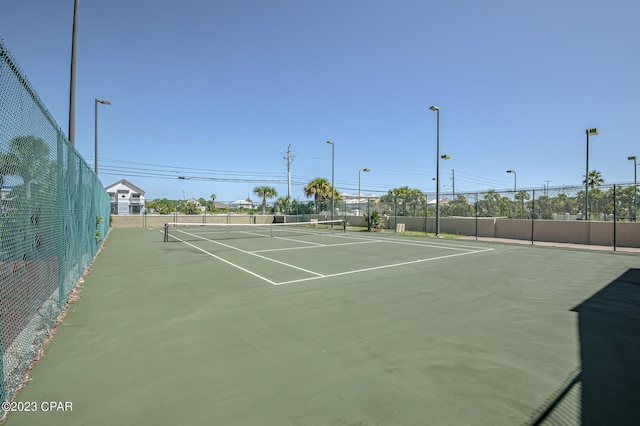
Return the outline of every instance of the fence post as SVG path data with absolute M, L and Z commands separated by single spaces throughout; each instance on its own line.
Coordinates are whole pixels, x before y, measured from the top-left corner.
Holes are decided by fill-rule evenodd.
M 534 242 L 534 233 L 535 213 L 535 189 L 531 191 L 533 192 L 532 196 L 532 202 L 531 221 L 531 243 L 533 246 Z
M 394 213 L 393 211 L 394 217 L 394 227 L 396 234 L 397 232 L 397 197 L 394 197 Z
M 65 207 L 67 203 L 64 182 L 64 134 L 58 129 L 57 142 L 57 165 L 56 169 L 57 191 L 58 203 L 64 203 Z M 58 245 L 59 254 L 57 258 L 58 268 L 58 301 L 59 307 L 62 307 L 66 301 L 63 296 L 64 292 L 65 278 L 65 254 L 68 250 L 65 245 L 64 232 L 59 232 L 58 239 Z M 62 230 L 66 229 L 65 222 L 65 218 L 63 217 L 60 225 Z M 67 173 L 69 170 L 71 161 L 67 161 Z M 67 146 L 68 153 L 71 151 Z
M 616 243 L 617 243 L 616 239 L 617 231 L 616 233 L 617 223 L 617 212 L 616 191 L 616 186 L 614 183 L 613 188 L 613 217 L 614 215 L 613 222 L 613 250 L 616 251 Z
M 480 194 L 476 193 L 475 212 L 475 239 L 478 240 L 478 207 L 479 195 Z
M 425 236 L 428 236 L 428 196 L 429 195 L 425 194 L 425 207 L 423 212 L 424 216 L 424 223 L 423 221 Z
M 4 356 L 0 356 L 0 402 L 5 403 L 3 402 L 8 402 L 7 399 L 5 387 L 4 361 Z M 5 351 L 2 345 L 2 323 L 4 318 L 0 316 L 0 354 L 4 354 Z M 9 410 L 0 409 L 0 418 Z

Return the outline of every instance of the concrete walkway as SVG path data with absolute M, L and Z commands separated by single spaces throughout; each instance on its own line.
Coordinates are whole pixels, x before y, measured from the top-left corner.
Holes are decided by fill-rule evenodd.
M 640 253 L 640 248 L 632 247 L 616 247 L 615 250 L 613 246 L 591 245 L 556 242 L 534 241 L 533 243 L 529 240 L 510 239 L 504 238 L 480 237 L 469 236 L 458 238 L 464 240 L 472 240 L 516 244 L 544 246 L 567 248 L 583 249 L 588 250 L 613 251 L 629 253 Z

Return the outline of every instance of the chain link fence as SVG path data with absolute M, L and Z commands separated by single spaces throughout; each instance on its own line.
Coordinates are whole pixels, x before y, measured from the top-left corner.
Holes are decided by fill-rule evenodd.
M 377 219 L 382 229 L 396 229 L 397 224 L 404 223 L 407 230 L 431 233 L 436 231 L 436 216 L 441 220 L 442 231 L 474 236 L 487 236 L 474 227 L 473 233 L 468 226 L 462 230 L 453 226 L 454 219 L 472 218 L 477 219 L 585 222 L 588 214 L 588 222 L 618 222 L 631 223 L 637 221 L 640 193 L 636 185 L 599 185 L 588 189 L 588 197 L 584 186 L 567 186 L 539 189 L 525 189 L 514 191 L 498 191 L 441 193 L 438 201 L 435 194 L 425 194 L 418 190 L 407 188 L 379 196 L 342 196 L 333 200 L 333 218 L 345 218 L 353 226 L 367 226 L 369 220 Z M 199 214 L 205 216 L 213 214 L 278 215 L 300 216 L 300 221 L 316 217 L 324 219 L 332 219 L 332 201 L 329 197 L 313 200 L 290 200 L 281 198 L 274 202 L 243 202 L 216 202 L 215 205 L 200 206 Z M 181 201 L 166 201 L 165 213 L 180 211 Z M 150 212 L 158 213 L 151 207 Z
M 22 73 L 2 40 L 0 40 L 0 318 L 0 401 L 11 401 L 51 332 L 71 293 L 101 246 L 109 226 L 110 199 L 98 178 L 68 141 Z
M 405 196 L 384 195 L 379 197 L 362 198 L 359 207 L 345 208 L 347 215 L 365 214 L 372 211 L 388 216 L 436 217 L 436 208 L 439 207 L 440 218 L 455 217 L 472 217 L 514 219 L 558 220 L 585 220 L 587 214 L 589 221 L 614 221 L 614 214 L 617 221 L 637 221 L 640 192 L 635 185 L 629 185 L 603 185 L 588 189 L 588 197 L 585 197 L 585 187 L 569 186 L 541 189 L 526 189 L 515 191 L 501 191 L 489 190 L 484 192 L 456 193 L 441 193 L 437 202 L 435 194 L 418 193 Z M 343 212 L 337 202 L 338 211 Z
M 594 244 L 612 246 L 640 247 L 640 225 L 636 226 L 640 194 L 637 185 L 631 184 L 594 186 L 587 189 L 583 186 L 565 186 L 553 188 L 500 191 L 441 193 L 438 201 L 435 194 L 424 194 L 415 190 L 402 195 L 390 194 L 363 200 L 361 211 L 366 220 L 376 214 L 381 220 L 382 229 L 396 230 L 399 223 L 406 230 L 435 234 L 438 221 L 440 232 L 467 236 L 507 238 L 583 244 Z

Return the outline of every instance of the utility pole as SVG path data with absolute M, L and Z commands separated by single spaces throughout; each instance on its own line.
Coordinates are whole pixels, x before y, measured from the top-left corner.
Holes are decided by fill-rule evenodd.
M 452 195 L 454 199 L 455 197 L 455 171 L 456 170 L 452 169 Z
M 290 198 L 291 196 L 291 165 L 295 157 L 296 156 L 291 154 L 291 146 L 289 143 L 287 150 L 287 155 L 283 158 L 286 162 L 287 168 L 287 174 L 288 190 L 287 197 Z

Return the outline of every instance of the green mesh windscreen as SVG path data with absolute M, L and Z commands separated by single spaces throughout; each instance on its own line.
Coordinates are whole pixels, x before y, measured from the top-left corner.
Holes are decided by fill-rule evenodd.
M 101 246 L 109 225 L 110 198 L 95 174 L 69 142 L 26 79 L 7 50 L 4 41 L 0 40 L 0 283 L 0 401 L 10 401 L 47 338 L 73 289 Z

